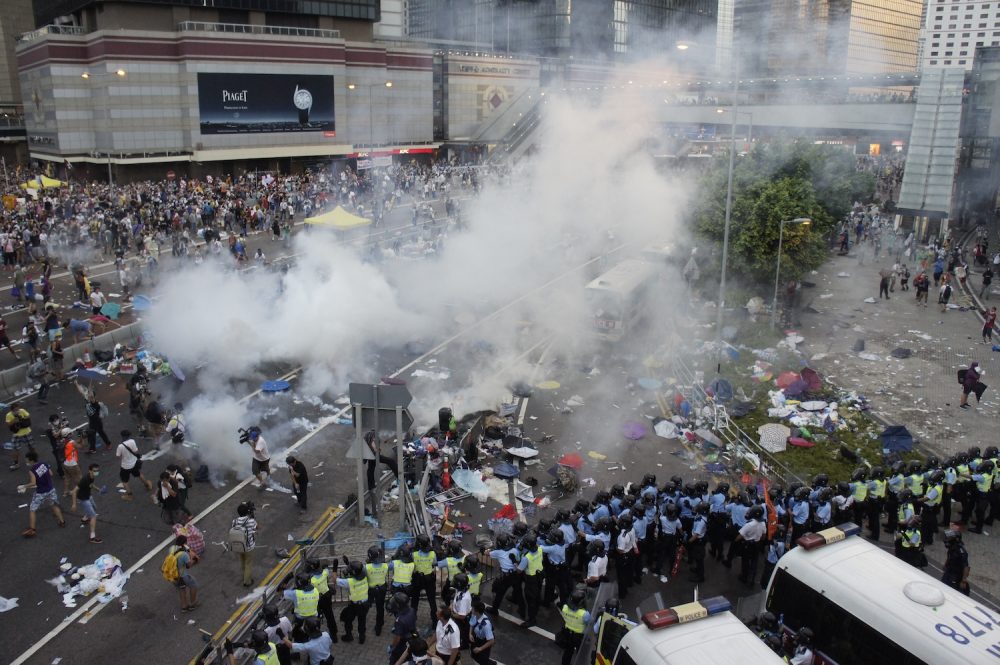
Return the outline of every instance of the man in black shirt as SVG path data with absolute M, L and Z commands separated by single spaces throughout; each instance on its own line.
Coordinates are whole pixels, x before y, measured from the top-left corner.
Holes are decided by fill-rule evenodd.
M 390 656 L 390 663 L 396 663 L 406 650 L 409 638 L 416 634 L 417 615 L 415 610 L 410 606 L 409 597 L 405 592 L 396 591 L 390 599 L 388 605 L 388 609 L 396 617 L 392 631 L 392 640 Z
M 96 520 L 97 514 L 93 496 L 93 484 L 99 474 L 99 464 L 89 464 L 88 472 L 72 490 L 72 498 L 71 511 L 76 511 L 78 502 L 82 512 L 81 523 L 89 525 L 90 534 L 89 542 L 93 544 L 99 544 L 103 542 L 96 534 Z
M 307 498 L 308 476 L 306 468 L 304 464 L 293 456 L 289 455 L 286 459 L 286 463 L 291 477 L 292 487 L 300 507 L 300 511 L 305 512 L 307 509 Z
M 960 591 L 966 595 L 970 595 L 968 580 L 970 569 L 969 565 L 968 554 L 962 542 L 960 532 L 949 529 L 944 533 L 944 541 L 947 551 L 942 580 L 947 585 Z

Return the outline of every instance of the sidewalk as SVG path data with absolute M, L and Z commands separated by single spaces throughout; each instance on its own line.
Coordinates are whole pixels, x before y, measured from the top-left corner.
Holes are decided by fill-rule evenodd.
M 897 287 L 890 300 L 878 299 L 879 269 L 892 266 L 892 258 L 872 263 L 869 253 L 865 266 L 858 265 L 856 257 L 833 257 L 814 274 L 803 277 L 817 286 L 803 290 L 800 332 L 806 340 L 800 348 L 811 365 L 833 383 L 867 396 L 875 413 L 883 419 L 907 426 L 923 451 L 943 458 L 974 445 L 984 447 L 994 444 L 1000 416 L 1000 356 L 981 340 L 982 321 L 974 309 L 942 311 L 936 303 L 936 289 L 931 289 L 928 307 L 916 306 L 914 289 L 902 293 Z M 969 552 L 974 587 L 1000 598 L 1000 568 L 995 557 L 996 538 L 988 528 L 984 535 L 966 534 L 962 537 Z M 961 390 L 955 373 L 975 360 L 986 370 L 984 381 L 989 387 L 980 405 L 967 410 L 958 408 Z M 932 561 L 943 562 L 946 556 L 940 537 L 926 550 Z M 975 306 L 967 293 L 956 289 L 951 302 L 964 307 Z M 911 349 L 911 357 L 896 360 L 889 354 L 896 348 Z M 852 350 L 858 339 L 864 339 L 864 356 Z M 969 283 L 977 288 L 981 282 L 976 274 Z M 940 572 L 927 568 L 929 574 L 939 576 Z M 875 298 L 875 303 L 863 302 L 868 297 Z

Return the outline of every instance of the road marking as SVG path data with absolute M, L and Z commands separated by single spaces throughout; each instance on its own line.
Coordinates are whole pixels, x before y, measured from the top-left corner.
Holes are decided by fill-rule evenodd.
M 553 633 L 537 626 L 525 626 L 526 622 L 523 620 L 500 609 L 497 615 L 521 627 L 527 627 L 527 629 L 551 641 L 555 641 L 556 637 Z

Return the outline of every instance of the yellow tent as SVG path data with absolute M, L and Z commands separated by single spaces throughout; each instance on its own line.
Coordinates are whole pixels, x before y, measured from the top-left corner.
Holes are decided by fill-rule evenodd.
M 306 218 L 305 223 L 318 226 L 324 226 L 340 230 L 346 230 L 358 228 L 371 224 L 372 220 L 352 214 L 340 206 L 337 206 L 333 211 L 314 217 Z
M 42 175 L 20 185 L 21 189 L 39 189 L 39 179 L 41 182 L 41 188 L 55 188 L 63 186 L 64 182 L 50 178 L 44 175 Z

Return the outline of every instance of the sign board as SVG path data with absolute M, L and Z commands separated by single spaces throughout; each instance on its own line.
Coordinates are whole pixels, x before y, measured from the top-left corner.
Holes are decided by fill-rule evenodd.
M 357 170 L 365 170 L 373 168 L 380 168 L 392 166 L 392 155 L 382 155 L 380 156 L 362 158 L 358 158 L 357 163 Z
M 362 410 L 360 427 L 363 432 L 373 429 L 380 431 L 396 431 L 396 407 L 402 407 L 402 428 L 405 433 L 413 424 L 412 415 L 405 409 L 413 399 L 405 385 L 350 383 L 349 388 L 349 397 L 351 405 L 352 422 L 355 418 L 355 405 L 361 405 Z M 375 458 L 366 443 L 354 440 L 347 454 L 348 459 L 371 459 Z M 356 429 L 358 424 L 354 422 Z
M 295 132 L 323 132 L 327 135 L 335 133 L 334 88 L 334 77 L 325 75 L 223 73 L 199 72 L 197 77 L 200 132 L 204 135 Z

